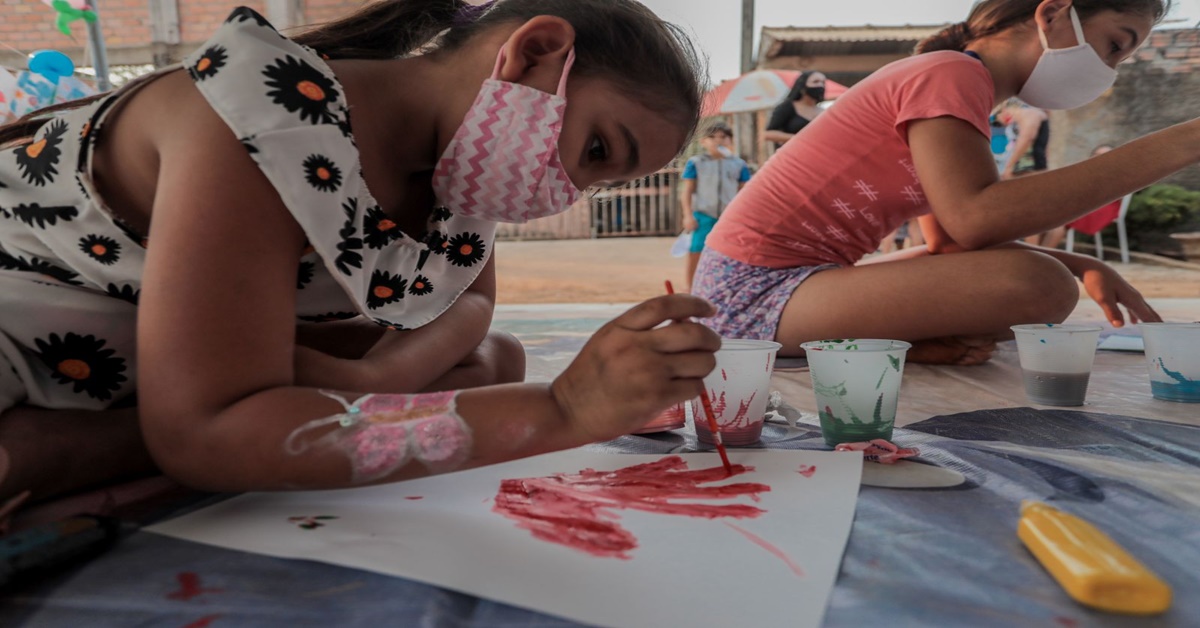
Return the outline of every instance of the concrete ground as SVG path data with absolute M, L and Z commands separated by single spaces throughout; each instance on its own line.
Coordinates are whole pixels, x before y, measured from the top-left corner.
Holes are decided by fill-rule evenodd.
M 562 303 L 632 303 L 663 294 L 663 281 L 669 279 L 677 286 L 684 286 L 684 259 L 671 257 L 669 251 L 674 238 L 614 238 L 590 240 L 531 241 L 503 241 L 497 243 L 498 304 Z M 1174 267 L 1115 263 L 1114 267 L 1148 298 L 1200 298 L 1200 271 Z

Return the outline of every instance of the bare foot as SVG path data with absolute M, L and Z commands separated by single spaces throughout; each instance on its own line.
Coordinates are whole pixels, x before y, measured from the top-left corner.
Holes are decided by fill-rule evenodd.
M 907 354 L 906 361 L 911 363 L 930 364 L 944 364 L 966 366 L 982 364 L 989 360 L 996 347 L 995 339 L 991 337 L 943 337 L 912 342 L 912 347 Z

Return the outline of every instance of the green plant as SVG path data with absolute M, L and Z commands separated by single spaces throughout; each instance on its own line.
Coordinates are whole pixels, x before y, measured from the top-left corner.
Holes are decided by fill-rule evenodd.
M 1135 194 L 1130 205 L 1126 220 L 1128 228 L 1132 231 L 1149 231 L 1168 232 L 1174 228 L 1187 223 L 1194 216 L 1200 216 L 1200 191 L 1192 191 L 1177 185 L 1157 184 L 1149 187 Z
M 1200 219 L 1200 191 L 1194 191 L 1177 185 L 1167 184 L 1155 184 L 1135 194 L 1131 202 L 1126 218 L 1127 229 L 1132 248 L 1155 253 L 1170 253 L 1178 247 L 1165 235 L 1185 227 Z M 1116 238 L 1116 224 L 1107 227 L 1102 234 L 1107 242 L 1114 242 Z

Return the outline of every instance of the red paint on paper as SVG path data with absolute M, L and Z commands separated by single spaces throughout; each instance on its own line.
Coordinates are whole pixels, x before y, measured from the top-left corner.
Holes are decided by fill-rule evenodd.
M 405 499 L 408 500 L 419 500 L 423 499 L 423 496 L 406 496 Z
M 193 622 L 187 624 L 182 628 L 208 628 L 217 619 L 221 617 L 220 613 L 219 614 L 207 615 Z
M 206 593 L 219 593 L 224 591 L 224 589 L 214 588 L 202 588 L 199 576 L 193 572 L 181 572 L 176 576 L 180 586 L 180 590 L 166 594 L 167 599 L 187 601 Z
M 725 369 L 721 369 L 722 378 L 724 381 L 728 381 L 728 378 Z
M 788 567 L 797 577 L 804 578 L 805 574 L 804 570 L 790 557 L 778 547 L 755 534 L 739 526 L 728 522 L 723 522 L 729 527 L 743 535 L 748 540 L 764 549 L 784 562 Z
M 747 496 L 757 499 L 759 493 L 771 491 L 769 485 L 747 482 L 710 486 L 703 485 L 730 477 L 722 466 L 689 471 L 687 463 L 680 456 L 669 456 L 657 461 L 610 471 L 583 470 L 576 474 L 557 474 L 546 477 L 503 480 L 492 510 L 517 522 L 518 527 L 529 530 L 536 539 L 558 544 L 599 557 L 630 559 L 630 552 L 638 546 L 636 536 L 619 524 L 619 514 L 614 511 L 629 509 L 661 514 L 706 518 L 755 518 L 767 512 L 754 506 L 734 503 L 720 504 L 691 502 L 681 503 L 677 500 L 727 500 Z M 753 467 L 733 465 L 733 476 L 753 472 Z
M 797 471 L 798 473 L 806 478 L 811 478 L 817 469 L 816 465 L 800 465 Z

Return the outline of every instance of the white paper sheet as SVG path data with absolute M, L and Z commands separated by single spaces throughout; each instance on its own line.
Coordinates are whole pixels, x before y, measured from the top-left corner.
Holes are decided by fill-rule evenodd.
M 1142 336 L 1123 335 L 1114 334 L 1107 337 L 1100 342 L 1097 348 L 1101 350 L 1133 352 L 1144 353 L 1145 349 L 1144 340 Z
M 710 626 L 765 625 L 818 626 L 822 620 L 851 527 L 861 474 L 861 455 L 849 452 L 731 450 L 733 463 L 756 467 L 754 471 L 711 485 L 752 482 L 770 485 L 757 502 L 746 496 L 716 500 L 681 499 L 676 503 L 745 504 L 767 511 L 756 518 L 698 518 L 625 509 L 610 510 L 618 522 L 638 539 L 638 547 L 629 551 L 629 559 L 599 557 L 536 537 L 492 508 L 501 480 L 578 473 L 581 469 L 613 470 L 663 459 L 663 455 L 619 455 L 571 450 L 470 471 L 383 486 L 340 491 L 248 494 L 149 528 L 160 534 L 218 546 L 286 558 L 302 558 L 400 576 L 592 624 L 611 626 Z M 720 466 L 717 455 L 680 454 L 692 470 Z M 307 530 L 291 517 L 337 517 L 312 521 L 321 525 Z M 728 524 L 757 536 L 784 557 L 764 548 Z

